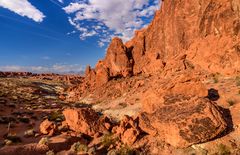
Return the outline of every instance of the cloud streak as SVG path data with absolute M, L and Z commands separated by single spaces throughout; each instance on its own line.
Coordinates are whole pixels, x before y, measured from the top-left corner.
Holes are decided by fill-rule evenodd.
M 71 3 L 67 6 L 63 8 L 67 14 L 74 16 L 69 19 L 69 23 L 75 27 L 80 33 L 80 39 L 84 40 L 89 37 L 97 36 L 100 37 L 98 42 L 101 47 L 107 42 L 114 36 L 119 36 L 125 41 L 129 40 L 133 35 L 135 30 L 141 28 L 146 24 L 143 18 L 148 18 L 154 15 L 155 10 L 159 9 L 159 0 L 129 0 L 125 1 L 121 0 L 82 0 L 84 1 L 79 1 Z
M 36 22 L 42 22 L 45 17 L 45 15 L 35 7 L 27 0 L 0 0 L 0 7 L 2 7 L 14 12 L 19 15 L 24 17 L 28 17 L 30 19 L 34 20 Z

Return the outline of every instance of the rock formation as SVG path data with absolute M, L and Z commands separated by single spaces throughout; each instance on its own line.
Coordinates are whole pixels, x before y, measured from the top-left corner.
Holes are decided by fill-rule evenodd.
M 56 124 L 55 126 L 54 122 L 52 122 L 47 119 L 43 121 L 40 125 L 39 129 L 42 134 L 48 135 L 52 136 L 54 133 L 56 129 Z
M 106 130 L 103 124 L 100 123 L 104 123 L 99 121 L 100 120 L 100 116 L 93 110 L 89 108 L 84 108 L 80 109 L 66 109 L 63 111 L 64 117 L 65 115 L 66 122 L 70 129 L 76 132 L 83 133 L 90 136 L 94 136 L 96 133 L 100 132 L 104 132 L 104 129 L 106 132 Z
M 76 102 L 75 106 L 66 106 L 71 104 L 66 104 L 62 107 L 65 120 L 60 119 L 61 123 L 46 120 L 41 123 L 40 128 L 41 133 L 51 135 L 64 133 L 71 137 L 73 135 L 80 135 L 84 142 L 74 144 L 71 151 L 79 151 L 83 154 L 87 154 L 90 149 L 97 149 L 101 154 L 117 150 L 124 146 L 130 146 L 142 151 L 146 154 L 182 154 L 178 152 L 173 153 L 172 150 L 199 149 L 205 151 L 200 143 L 211 145 L 216 142 L 218 144 L 226 140 L 235 150 L 239 151 L 240 142 L 239 137 L 239 106 L 240 100 L 239 93 L 240 80 L 239 76 L 240 70 L 240 0 L 235 0 L 164 0 L 161 4 L 161 9 L 157 11 L 153 20 L 149 26 L 136 32 L 134 38 L 124 44 L 120 38 L 114 38 L 108 47 L 106 57 L 98 61 L 94 69 L 87 65 L 84 77 L 52 75 L 51 74 L 33 75 L 29 73 L 6 73 L 0 72 L 0 77 L 19 77 L 30 76 L 34 79 L 64 81 L 69 86 L 58 98 L 69 103 Z M 42 148 L 34 145 L 30 147 L 30 151 L 37 149 L 41 152 Z M 223 77 L 218 85 L 221 90 L 216 90 L 219 74 Z M 227 94 L 231 94 L 231 100 L 226 100 Z M 233 96 L 238 96 L 237 100 L 232 100 Z M 227 112 L 226 107 L 231 111 L 231 115 Z M 11 96 L 11 92 L 2 96 Z M 220 142 L 213 141 L 220 137 Z M 222 137 L 232 131 L 231 135 Z M 41 94 L 41 90 L 34 93 Z M 52 104 L 49 100 L 46 105 Z M 2 100 L 3 106 L 6 101 Z M 59 105 L 54 102 L 54 106 Z M 107 152 L 102 153 L 102 149 Z M 19 100 L 15 97 L 14 101 Z M 191 154 L 199 154 L 195 152 Z
M 111 77 L 123 76 L 124 77 L 131 76 L 132 72 L 132 64 L 131 51 L 124 45 L 121 39 L 117 38 L 113 38 L 112 42 L 111 43 L 108 48 L 106 57 L 105 58 L 104 62 L 108 69 L 109 69 L 109 73 Z
M 186 147 L 190 145 L 202 142 L 206 142 L 217 136 L 223 132 L 226 128 L 227 124 L 223 118 L 221 113 L 215 104 L 211 102 L 206 99 L 199 98 L 195 98 L 188 96 L 186 97 L 181 95 L 173 96 L 169 95 L 164 97 L 164 101 L 163 106 L 158 107 L 154 113 L 150 114 L 144 112 L 140 114 L 140 128 L 144 131 L 154 136 L 159 136 L 167 142 L 173 146 L 178 147 Z
M 120 38 L 114 38 L 108 47 L 106 57 L 98 62 L 94 69 L 88 66 L 85 73 L 85 78 L 82 83 L 70 90 L 68 94 L 73 94 L 72 99 L 83 99 L 96 98 L 96 100 L 109 100 L 126 96 L 124 101 L 134 105 L 137 100 L 140 100 L 142 107 L 142 111 L 139 116 L 140 124 L 140 128 L 145 132 L 153 136 L 157 135 L 158 138 L 176 147 L 185 147 L 194 144 L 208 141 L 218 136 L 227 129 L 226 121 L 223 116 L 217 105 L 206 98 L 209 92 L 202 80 L 213 74 L 219 73 L 223 75 L 232 75 L 240 72 L 240 39 L 240 13 L 239 11 L 240 1 L 236 0 L 201 0 L 193 1 L 185 0 L 181 1 L 173 0 L 166 0 L 161 2 L 161 9 L 156 12 L 153 21 L 147 27 L 135 32 L 135 36 L 129 41 L 124 44 Z M 136 138 L 140 131 L 133 126 L 119 134 L 123 141 L 130 145 L 135 142 Z M 115 132 L 120 131 L 121 125 Z M 132 96 L 138 96 L 138 98 L 133 98 Z M 130 135 L 129 140 L 127 135 Z
M 239 1 L 225 0 L 218 0 L 214 1 L 208 0 L 203 1 L 199 0 L 194 2 L 185 0 L 183 1 L 166 1 L 162 2 L 161 10 L 157 11 L 154 19 L 148 27 L 138 32 L 136 36 L 132 40 L 127 43 L 128 47 L 133 49 L 132 50 L 135 65 L 141 65 L 135 67 L 135 74 L 142 71 L 147 72 L 153 72 L 158 68 L 152 69 L 141 70 L 137 69 L 144 65 L 150 66 L 159 59 L 168 64 L 169 60 L 181 54 L 186 54 L 186 60 L 194 66 L 199 67 L 202 69 L 212 72 L 231 73 L 239 71 L 239 52 L 238 48 L 239 44 L 239 12 L 237 8 Z M 159 64 L 158 69 L 163 68 Z M 145 59 L 145 65 L 143 64 Z
M 123 77 L 140 74 L 140 73 L 153 74 L 164 69 L 166 66 L 171 65 L 172 60 L 182 55 L 185 55 L 184 61 L 185 67 L 190 67 L 210 72 L 218 72 L 226 74 L 239 72 L 240 59 L 239 36 L 240 23 L 239 16 L 239 1 L 235 0 L 218 0 L 214 1 L 208 0 L 199 0 L 194 2 L 186 0 L 182 1 L 170 1 L 168 0 L 163 2 L 160 10 L 156 12 L 154 19 L 148 27 L 138 31 L 136 31 L 134 38 L 124 45 L 120 38 L 114 38 L 110 44 L 105 58 L 97 64 L 96 69 L 97 77 L 96 82 L 102 84 L 106 83 L 111 77 Z

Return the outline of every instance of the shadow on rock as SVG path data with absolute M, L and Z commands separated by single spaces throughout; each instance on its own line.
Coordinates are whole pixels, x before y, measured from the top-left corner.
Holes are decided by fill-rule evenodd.
M 219 107 L 219 108 L 222 113 L 222 115 L 227 124 L 227 130 L 226 128 L 225 132 L 223 132 L 221 136 L 224 136 L 228 134 L 234 130 L 233 125 L 233 123 L 231 113 L 229 109 L 226 109 L 222 107 Z
M 213 88 L 212 88 L 208 90 L 208 94 L 207 98 L 212 101 L 217 101 L 220 97 L 219 93 L 217 92 L 219 91 Z
M 211 140 L 215 140 L 219 138 L 223 137 L 227 135 L 233 131 L 234 131 L 232 117 L 229 109 L 226 109 L 222 107 L 218 106 L 220 113 L 221 111 L 222 116 L 224 119 L 227 125 L 226 129 L 216 137 L 213 139 Z

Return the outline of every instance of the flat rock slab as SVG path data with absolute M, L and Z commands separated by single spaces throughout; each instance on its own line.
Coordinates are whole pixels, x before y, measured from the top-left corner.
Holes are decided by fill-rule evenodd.
M 159 107 L 154 113 L 150 114 L 144 112 L 140 114 L 139 118 L 140 128 L 148 134 L 153 135 L 159 136 L 163 139 L 168 143 L 175 147 L 181 147 L 179 148 L 187 147 L 193 144 L 204 142 L 208 141 L 214 138 L 220 134 L 226 129 L 227 125 L 218 107 L 212 102 L 205 98 L 191 97 L 187 97 L 179 95 L 175 95 L 171 96 L 165 96 L 163 106 Z

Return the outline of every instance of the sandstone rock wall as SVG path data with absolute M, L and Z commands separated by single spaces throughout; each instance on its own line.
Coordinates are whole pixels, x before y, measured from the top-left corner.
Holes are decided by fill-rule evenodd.
M 146 68 L 161 59 L 163 63 L 168 63 L 172 58 L 181 54 L 186 54 L 188 60 L 192 62 L 194 66 L 199 66 L 203 69 L 211 72 L 232 73 L 240 70 L 239 65 L 240 65 L 239 40 L 240 21 L 239 16 L 239 1 L 225 0 L 202 0 L 192 1 L 186 0 L 184 1 L 168 0 L 163 2 L 160 10 L 156 12 L 155 18 L 147 28 L 139 31 L 133 39 L 127 43 L 127 46 L 132 49 L 133 56 L 135 64 L 134 69 L 134 74 L 141 72 L 152 72 L 162 68 L 161 64 L 152 68 Z M 141 67 L 147 65 L 145 70 Z
M 142 73 L 151 74 L 161 71 L 174 59 L 179 56 L 185 54 L 185 58 L 188 64 L 191 64 L 192 68 L 204 70 L 210 72 L 217 72 L 225 74 L 240 72 L 240 32 L 240 20 L 239 12 L 240 0 L 198 0 L 194 1 L 186 0 L 182 1 L 172 0 L 167 0 L 162 2 L 161 9 L 157 11 L 153 20 L 147 28 L 137 31 L 133 39 L 129 41 L 124 45 L 119 38 L 114 38 L 110 44 L 105 59 L 100 62 L 104 65 L 97 77 L 105 80 L 100 80 L 100 85 L 107 82 L 112 77 L 125 77 Z M 105 73 L 101 73 L 104 67 Z M 97 68 L 95 72 L 99 72 Z

